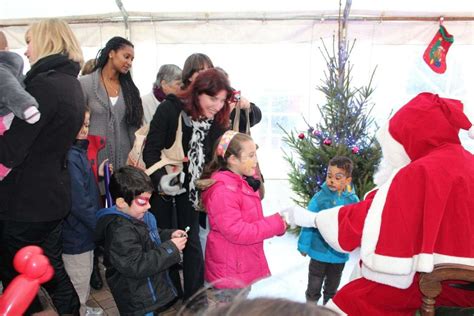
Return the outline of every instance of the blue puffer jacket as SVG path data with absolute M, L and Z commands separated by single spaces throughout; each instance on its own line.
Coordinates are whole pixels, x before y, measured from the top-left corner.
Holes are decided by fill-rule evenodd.
M 63 252 L 66 254 L 79 254 L 95 249 L 94 238 L 94 234 L 96 223 L 96 213 L 100 208 L 99 194 L 98 189 L 91 166 L 87 156 L 88 140 L 76 140 L 74 144 L 68 152 L 68 170 L 70 175 L 72 204 L 71 211 L 63 223 Z
M 322 237 L 318 229 L 312 228 L 302 228 L 298 243 L 298 249 L 300 252 L 307 253 L 312 259 L 328 263 L 345 263 L 348 259 L 348 254 L 338 252 L 331 248 Z M 330 191 L 325 182 L 323 184 L 320 191 L 315 194 L 308 204 L 308 209 L 313 212 L 319 212 L 325 209 L 359 202 L 359 200 L 354 190 L 348 191 L 346 190 L 341 193 Z

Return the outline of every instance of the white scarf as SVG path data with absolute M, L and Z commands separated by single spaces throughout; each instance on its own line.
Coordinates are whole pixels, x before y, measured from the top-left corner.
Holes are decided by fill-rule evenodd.
M 191 121 L 193 129 L 191 138 L 189 144 L 189 150 L 187 154 L 189 161 L 189 165 L 188 170 L 191 176 L 191 179 L 189 185 L 189 199 L 192 203 L 195 209 L 199 209 L 199 192 L 196 190 L 195 181 L 200 178 L 205 164 L 204 145 L 204 140 L 208 134 L 212 121 L 213 120 L 204 120 L 202 121 Z

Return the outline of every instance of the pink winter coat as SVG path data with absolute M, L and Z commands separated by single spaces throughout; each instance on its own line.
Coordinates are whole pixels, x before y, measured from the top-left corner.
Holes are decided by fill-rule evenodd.
M 264 218 L 259 194 L 253 190 L 242 177 L 230 171 L 219 171 L 213 174 L 211 178 L 217 181 L 202 194 L 203 203 L 208 213 L 210 226 L 210 230 L 207 241 L 205 259 L 205 279 L 215 287 L 228 289 L 243 288 L 258 280 L 270 275 L 269 269 L 263 247 L 263 241 L 274 236 L 284 234 L 286 226 L 278 213 Z

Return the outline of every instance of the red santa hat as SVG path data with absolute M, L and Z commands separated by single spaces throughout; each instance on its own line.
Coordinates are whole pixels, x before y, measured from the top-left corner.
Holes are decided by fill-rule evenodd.
M 396 112 L 396 114 L 390 119 L 388 129 L 390 136 L 398 143 L 402 145 L 408 156 L 412 161 L 421 157 L 433 149 L 445 143 L 453 143 L 460 144 L 459 131 L 461 129 L 469 130 L 469 137 L 474 138 L 474 127 L 463 111 L 463 104 L 458 100 L 442 98 L 437 95 L 429 93 L 421 93 L 414 98 Z

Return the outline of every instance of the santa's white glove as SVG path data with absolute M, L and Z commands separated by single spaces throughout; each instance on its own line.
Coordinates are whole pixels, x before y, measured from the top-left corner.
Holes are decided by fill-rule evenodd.
M 316 221 L 317 213 L 312 212 L 298 205 L 293 206 L 285 209 L 279 212 L 285 219 L 290 226 L 295 227 L 293 226 L 308 227 L 312 227 L 316 228 L 317 226 Z
M 186 190 L 183 186 L 185 175 L 183 172 L 178 172 L 174 173 L 164 175 L 161 179 L 160 179 L 159 190 L 166 195 L 173 196 L 179 195 L 185 192 L 186 192 Z

